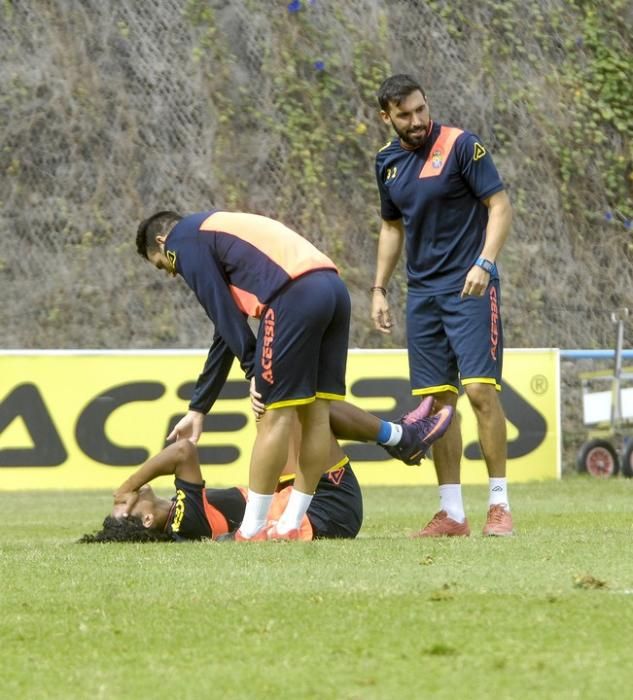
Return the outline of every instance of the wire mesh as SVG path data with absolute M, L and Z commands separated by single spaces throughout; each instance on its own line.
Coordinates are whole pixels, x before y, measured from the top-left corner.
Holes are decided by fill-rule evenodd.
M 473 7 L 467 19 L 439 3 L 374 0 L 303 2 L 301 12 L 291 13 L 287 2 L 171 0 L 105 3 L 94 0 L 35 0 L 29 3 L 4 3 L 0 25 L 0 122 L 1 280 L 5 301 L 0 310 L 3 347 L 205 347 L 213 329 L 185 286 L 162 281 L 134 252 L 134 233 L 139 220 L 160 207 L 192 212 L 215 206 L 235 206 L 281 218 L 328 251 L 340 264 L 354 298 L 351 346 L 380 346 L 385 340 L 371 331 L 367 290 L 373 276 L 379 204 L 373 181 L 373 155 L 386 139 L 372 95 L 380 75 L 404 70 L 421 77 L 437 119 L 474 131 L 491 148 L 515 204 L 514 230 L 501 259 L 506 345 L 511 346 L 611 347 L 613 338 L 607 310 L 630 303 L 633 280 L 630 233 L 598 216 L 592 230 L 578 231 L 562 207 L 556 164 L 532 110 L 503 92 L 508 87 L 545 91 L 543 80 L 513 47 L 507 62 L 490 67 L 482 56 L 482 33 L 490 20 L 490 2 Z M 316 186 L 307 183 L 305 149 L 313 128 L 335 119 L 360 135 L 327 144 Z M 554 41 L 547 53 L 532 35 L 528 7 L 520 43 L 555 70 L 564 50 Z M 401 267 L 389 292 L 394 308 L 403 309 L 405 285 Z M 553 94 L 543 110 L 556 115 L 564 110 Z M 400 318 L 392 343 L 404 345 L 404 324 Z M 607 198 L 598 186 L 593 194 L 597 213 Z M 324 75 L 329 82 L 329 93 L 313 88 Z M 297 91 L 284 92 L 291 79 Z

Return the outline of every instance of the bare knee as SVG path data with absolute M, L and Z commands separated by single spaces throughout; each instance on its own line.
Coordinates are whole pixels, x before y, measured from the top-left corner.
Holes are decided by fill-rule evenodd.
M 477 414 L 488 415 L 500 410 L 501 407 L 497 390 L 493 384 L 474 383 L 466 386 L 465 391 L 472 407 Z
M 316 426 L 322 428 L 326 425 L 329 431 L 330 419 L 330 402 L 322 399 L 316 399 L 315 401 L 298 407 L 298 415 L 303 427 L 304 432 L 305 431 Z
M 258 425 L 258 429 L 263 428 L 268 430 L 272 430 L 280 428 L 289 428 L 297 419 L 297 412 L 295 408 L 291 406 L 268 410 L 264 414 Z

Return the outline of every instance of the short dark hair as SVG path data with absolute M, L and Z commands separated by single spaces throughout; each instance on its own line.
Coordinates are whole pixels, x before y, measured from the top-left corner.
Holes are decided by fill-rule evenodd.
M 419 90 L 426 100 L 426 95 L 424 90 L 418 82 L 408 74 L 395 74 L 383 81 L 378 90 L 377 97 L 380 106 L 383 111 L 388 112 L 390 103 L 397 105 L 412 93 Z
M 84 534 L 78 541 L 78 543 L 136 542 L 136 543 L 159 542 L 172 542 L 173 540 L 169 534 L 163 531 L 145 527 L 142 522 L 141 518 L 134 516 L 129 516 L 125 518 L 118 518 L 108 515 L 104 520 L 101 530 L 92 534 Z
M 156 213 L 141 222 L 138 227 L 136 235 L 136 247 L 139 254 L 147 259 L 149 254 L 159 248 L 156 242 L 156 236 L 161 235 L 167 235 L 175 223 L 181 220 L 182 216 L 176 212 L 168 210 L 164 210 Z

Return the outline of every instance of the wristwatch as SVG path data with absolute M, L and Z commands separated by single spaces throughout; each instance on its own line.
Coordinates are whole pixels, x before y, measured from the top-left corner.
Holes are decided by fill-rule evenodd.
M 476 260 L 475 265 L 480 267 L 490 274 L 496 273 L 496 264 L 490 260 L 480 257 Z

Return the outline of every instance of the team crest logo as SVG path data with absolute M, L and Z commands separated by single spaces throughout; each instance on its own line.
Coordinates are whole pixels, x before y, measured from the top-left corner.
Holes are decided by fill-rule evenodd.
M 167 251 L 166 255 L 170 270 L 170 272 L 175 274 L 176 272 L 176 261 L 177 255 L 175 252 L 171 251 Z
M 431 164 L 433 169 L 441 169 L 443 162 L 443 155 L 441 150 L 437 150 L 432 153 L 432 159 Z
M 483 145 L 475 141 L 474 146 L 473 161 L 477 161 L 485 156 L 487 152 Z

